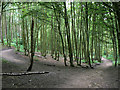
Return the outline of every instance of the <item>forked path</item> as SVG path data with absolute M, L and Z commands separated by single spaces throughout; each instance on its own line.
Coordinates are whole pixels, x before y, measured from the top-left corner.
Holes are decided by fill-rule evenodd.
M 42 88 L 117 88 L 119 80 L 118 79 L 118 68 L 116 68 L 113 66 L 111 61 L 104 58 L 102 58 L 103 62 L 102 64 L 95 67 L 95 69 L 91 69 L 89 68 L 87 69 L 79 67 L 65 67 L 61 59 L 59 62 L 54 60 L 49 56 L 46 57 L 48 58 L 44 58 L 42 57 L 37 59 L 39 60 L 34 60 L 33 68 L 32 71 L 48 71 L 51 73 L 42 75 L 38 74 L 32 75 L 14 76 L 3 76 L 3 88 Z M 30 61 L 28 57 L 25 56 L 20 54 L 16 54 L 14 51 L 14 49 L 10 49 L 6 50 L 0 51 L 0 54 L 2 54 L 2 58 L 6 59 L 8 61 L 6 62 L 3 61 L 2 66 L 3 72 L 22 72 L 27 70 Z

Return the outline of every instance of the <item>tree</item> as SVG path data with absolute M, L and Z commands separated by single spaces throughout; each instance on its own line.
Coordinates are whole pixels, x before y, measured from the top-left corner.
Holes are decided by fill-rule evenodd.
M 64 9 L 65 11 L 64 16 L 65 24 L 67 35 L 68 48 L 69 52 L 70 64 L 70 66 L 74 67 L 72 66 L 74 66 L 73 63 L 73 54 L 71 46 L 70 34 L 70 30 L 68 20 L 67 11 L 66 7 L 66 3 L 64 1 Z
M 61 25 L 60 27 L 60 20 L 61 22 L 60 17 L 60 11 L 58 15 L 57 16 L 57 12 L 54 6 L 53 6 L 56 18 L 56 19 L 58 23 L 58 29 L 61 40 L 62 44 L 62 48 L 64 60 L 64 65 L 67 66 L 66 59 L 67 61 L 65 52 L 64 48 L 65 50 L 63 38 L 61 31 L 61 27 L 60 29 Z
M 85 25 L 86 29 L 85 30 L 86 34 L 87 38 L 86 36 L 87 40 L 87 54 L 86 52 L 87 56 L 87 60 L 89 63 L 90 68 L 91 66 L 90 58 L 89 49 L 89 37 L 88 24 L 88 10 L 87 1 L 85 7 L 86 5 L 86 27 Z
M 31 71 L 33 64 L 34 51 L 34 43 L 33 34 L 34 30 L 33 32 L 34 28 L 34 20 L 32 16 L 31 30 L 31 52 L 30 63 L 31 61 L 29 68 L 28 67 L 27 71 Z

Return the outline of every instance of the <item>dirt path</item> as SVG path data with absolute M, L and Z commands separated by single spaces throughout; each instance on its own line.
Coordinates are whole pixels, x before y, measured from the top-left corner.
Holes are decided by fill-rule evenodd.
M 117 88 L 118 86 L 118 68 L 114 68 L 112 65 L 112 62 L 104 58 L 102 58 L 103 62 L 102 64 L 95 67 L 95 69 L 87 69 L 79 67 L 65 67 L 62 60 L 58 61 L 60 62 L 54 60 L 49 56 L 48 55 L 46 59 L 42 57 L 37 60 L 34 60 L 34 63 L 32 71 L 48 71 L 51 73 L 42 75 L 39 74 L 33 75 L 13 76 L 3 76 L 2 79 L 3 88 L 42 88 Z M 23 72 L 28 69 L 29 63 L 29 58 L 23 55 L 17 54 L 15 53 L 13 49 L 10 49 L 6 50 L 0 51 L 0 55 L 2 52 L 2 57 L 8 61 L 9 62 L 3 62 L 2 68 L 3 72 Z

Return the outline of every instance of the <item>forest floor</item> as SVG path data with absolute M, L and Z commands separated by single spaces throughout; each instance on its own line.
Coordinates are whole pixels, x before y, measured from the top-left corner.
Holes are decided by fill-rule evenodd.
M 46 58 L 42 57 L 40 57 L 34 60 L 32 71 L 49 71 L 49 73 L 47 74 L 34 74 L 30 75 L 14 76 L 2 76 L 2 88 L 42 88 L 118 88 L 118 82 L 119 84 L 118 75 L 118 68 L 116 68 L 113 66 L 111 61 L 104 58 L 102 58 L 103 63 L 100 63 L 102 64 L 96 66 L 94 69 L 77 67 L 71 67 L 69 66 L 65 67 L 63 61 L 64 60 L 57 61 L 53 59 L 52 59 L 50 55 L 46 55 L 48 56 Z M 13 49 L 4 49 L 0 51 L 0 54 L 2 54 L 2 58 L 3 58 L 7 61 L 3 61 L 2 64 L 2 72 L 22 72 L 26 71 L 30 63 L 30 61 L 28 57 L 23 55 L 24 54 L 18 53 L 16 54 L 15 50 Z

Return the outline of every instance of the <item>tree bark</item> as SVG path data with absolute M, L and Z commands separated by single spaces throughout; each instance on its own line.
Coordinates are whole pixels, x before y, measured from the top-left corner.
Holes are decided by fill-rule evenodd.
M 71 41 L 70 38 L 71 40 L 70 35 L 70 30 L 68 20 L 67 11 L 66 7 L 66 3 L 64 1 L 64 6 L 65 14 L 64 12 L 65 15 L 64 16 L 65 24 L 67 35 L 68 48 L 69 52 L 70 64 L 70 66 L 74 67 L 73 62 L 73 54 L 71 45 Z
M 34 45 L 33 34 L 34 30 L 33 32 L 34 28 L 34 20 L 32 16 L 32 18 L 31 31 L 31 58 L 30 59 L 31 63 L 28 69 L 27 70 L 27 71 L 31 71 L 33 64 L 34 51 L 34 47 L 33 43 Z
M 88 24 L 88 10 L 87 1 L 86 4 L 86 29 L 87 41 L 87 60 L 89 63 L 90 68 L 91 66 L 90 58 L 89 51 L 89 37 Z
M 120 2 L 112 2 L 113 3 L 113 9 L 115 11 L 115 17 L 117 20 L 118 21 L 118 27 L 116 27 L 116 31 L 117 31 L 117 39 L 118 39 L 118 54 L 119 54 L 119 57 L 118 57 L 120 62 L 120 7 L 119 6 L 120 5 Z M 117 23 L 116 23 L 116 26 L 117 26 Z M 117 28 L 119 28 L 117 29 Z
M 58 18 L 57 16 L 56 13 L 57 15 L 55 8 L 54 9 L 55 13 L 57 22 L 58 22 L 58 29 L 61 40 L 62 44 L 62 48 L 64 60 L 64 65 L 67 66 L 66 59 L 67 61 L 64 48 L 64 43 L 63 38 L 60 27 L 60 13 L 59 14 L 58 16 L 59 16 Z
M 3 28 L 4 30 L 3 26 L 3 2 L 1 2 L 2 5 L 0 18 L 0 28 L 1 26 L 1 21 L 2 21 L 2 25 L 1 34 L 1 41 L 4 46 L 3 34 Z M 1 20 L 1 19 L 2 19 L 2 20 Z

